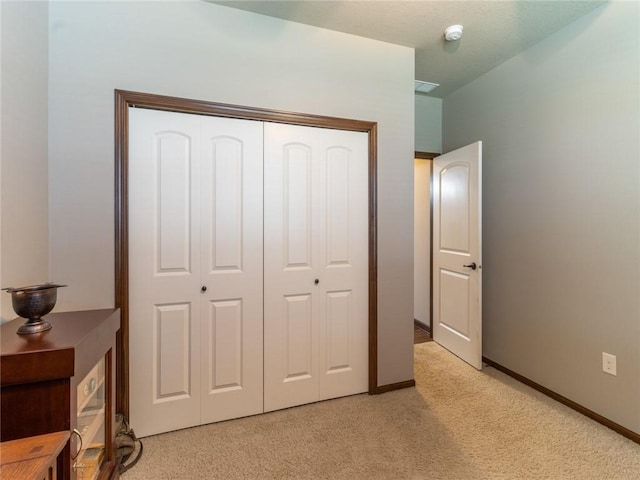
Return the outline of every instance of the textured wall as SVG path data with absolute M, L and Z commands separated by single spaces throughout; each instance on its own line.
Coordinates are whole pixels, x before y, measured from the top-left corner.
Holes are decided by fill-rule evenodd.
M 442 99 L 419 94 L 415 94 L 415 150 L 422 152 L 442 153 Z
M 483 280 L 484 354 L 493 360 L 570 399 L 634 431 L 640 432 L 640 161 L 640 71 L 639 4 L 635 2 L 614 2 L 594 11 L 444 99 L 443 124 L 445 151 L 479 140 L 483 140 L 483 243 L 484 251 Z M 617 355 L 618 373 L 616 378 L 601 372 L 602 351 Z
M 0 6 L 1 28 L 1 170 L 0 200 L 1 210 L 0 235 L 0 287 L 31 285 L 49 280 L 48 189 L 47 85 L 48 75 L 48 2 L 3 2 Z M 0 291 L 0 322 L 17 317 L 11 306 L 10 294 Z
M 55 2 L 51 3 L 50 61 L 50 115 L 51 271 L 56 280 L 70 284 L 64 307 L 72 309 L 112 306 L 114 300 L 113 271 L 113 90 L 123 89 L 257 107 L 359 119 L 379 122 L 378 174 L 379 254 L 379 384 L 387 384 L 412 379 L 412 321 L 413 155 L 414 139 L 413 50 L 202 2 Z

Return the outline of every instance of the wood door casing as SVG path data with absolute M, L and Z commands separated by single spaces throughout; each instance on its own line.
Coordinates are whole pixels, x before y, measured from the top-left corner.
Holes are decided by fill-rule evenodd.
M 134 106 L 169 111 L 238 118 L 366 132 L 368 136 L 368 206 L 369 210 L 368 243 L 369 266 L 368 309 L 368 390 L 371 395 L 415 385 L 413 380 L 390 385 L 378 386 L 377 278 L 377 123 L 365 121 L 240 106 L 121 90 L 115 90 L 114 140 L 115 146 L 115 206 L 115 305 L 121 309 L 122 323 L 117 338 L 116 373 L 117 411 L 129 416 L 129 299 L 128 295 L 129 279 L 128 251 L 129 247 L 128 222 L 128 108 Z

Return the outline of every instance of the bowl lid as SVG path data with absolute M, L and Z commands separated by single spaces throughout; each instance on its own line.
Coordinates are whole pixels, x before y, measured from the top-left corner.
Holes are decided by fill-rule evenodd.
M 37 291 L 54 288 L 66 287 L 68 285 L 63 285 L 52 283 L 43 283 L 45 284 L 34 285 L 16 288 L 12 287 L 2 288 L 9 293 L 28 292 Z

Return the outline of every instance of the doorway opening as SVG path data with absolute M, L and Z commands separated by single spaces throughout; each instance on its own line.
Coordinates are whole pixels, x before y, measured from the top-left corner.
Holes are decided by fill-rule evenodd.
M 431 152 L 415 152 L 414 157 L 414 344 L 432 340 L 433 336 L 432 323 L 432 191 L 431 187 L 433 166 L 432 160 L 440 154 Z

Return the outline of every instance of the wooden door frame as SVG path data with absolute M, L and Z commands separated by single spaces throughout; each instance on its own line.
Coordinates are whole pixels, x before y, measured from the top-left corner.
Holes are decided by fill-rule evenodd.
M 115 117 L 114 121 L 115 161 L 115 305 L 121 312 L 121 327 L 117 335 L 116 358 L 116 410 L 129 418 L 129 273 L 128 248 L 128 161 L 129 107 L 135 107 L 166 111 L 263 121 L 363 132 L 368 133 L 368 205 L 369 239 L 368 332 L 368 394 L 377 394 L 394 388 L 378 387 L 377 329 L 377 123 L 364 121 L 241 106 L 121 90 L 115 90 Z
M 442 154 L 439 153 L 416 151 L 414 153 L 414 159 L 427 160 L 431 161 L 429 170 L 430 186 L 430 204 L 429 208 L 430 212 L 430 218 L 429 233 L 430 237 L 429 266 L 430 275 L 429 290 L 429 333 L 433 340 L 433 160 Z

